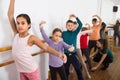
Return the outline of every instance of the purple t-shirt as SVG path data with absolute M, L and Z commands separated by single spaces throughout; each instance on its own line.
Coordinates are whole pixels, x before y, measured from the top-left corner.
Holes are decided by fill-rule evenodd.
M 61 40 L 58 44 L 54 44 L 54 42 L 49 38 L 48 37 L 44 31 L 43 28 L 40 29 L 42 36 L 47 43 L 47 44 L 53 48 L 57 51 L 63 53 L 64 53 L 64 48 L 67 49 L 71 47 L 71 46 L 62 41 Z M 58 57 L 52 54 L 49 54 L 49 65 L 53 67 L 61 67 L 63 65 L 63 61 Z

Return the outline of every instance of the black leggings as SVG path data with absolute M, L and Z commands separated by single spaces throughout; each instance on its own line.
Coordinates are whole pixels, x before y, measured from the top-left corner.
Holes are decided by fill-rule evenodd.
M 57 80 L 57 73 L 55 72 L 58 72 L 59 76 L 60 74 L 61 80 L 67 80 L 65 71 L 64 66 L 58 67 L 57 68 L 55 67 L 49 66 L 50 70 L 51 78 L 51 80 Z
M 90 52 L 93 47 L 95 52 L 97 48 L 96 43 L 97 40 L 89 40 L 89 46 L 88 44 L 89 48 L 88 46 L 89 50 L 89 53 L 90 53 Z M 90 54 L 89 54 L 89 55 L 90 55 Z
M 110 65 L 108 64 L 113 62 L 113 60 L 111 60 L 107 55 L 105 59 L 102 63 L 103 65 L 107 67 Z M 93 60 L 96 62 L 99 62 L 101 60 L 102 56 L 102 54 L 98 53 L 94 56 Z

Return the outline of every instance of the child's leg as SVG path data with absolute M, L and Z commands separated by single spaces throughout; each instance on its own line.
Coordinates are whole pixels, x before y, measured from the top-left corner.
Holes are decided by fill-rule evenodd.
M 88 44 L 89 54 L 90 57 L 91 53 L 90 55 L 92 48 L 94 48 L 94 52 L 95 52 L 97 48 L 96 44 L 96 40 L 89 40 L 89 46 Z
M 87 60 L 88 66 L 89 64 L 89 69 L 93 68 L 92 67 L 91 62 L 89 55 L 89 51 L 86 47 L 86 49 L 83 49 L 82 51 L 84 54 Z
M 102 65 L 103 63 L 103 68 L 102 69 L 104 70 L 108 68 L 110 63 L 112 63 L 112 62 L 107 56 L 106 58 L 103 62 Z
M 28 79 L 25 75 L 24 73 L 20 72 L 20 80 L 28 80 Z
M 50 70 L 51 80 L 57 80 L 57 78 L 56 71 L 58 71 L 54 68 L 55 67 L 49 66 Z
M 68 80 L 69 73 L 69 69 L 71 62 L 70 61 L 70 57 L 71 56 L 67 55 L 67 61 L 64 65 L 66 74 L 67 80 Z M 66 52 L 66 54 L 67 54 L 67 53 Z
M 106 63 L 102 65 L 104 66 L 100 69 L 105 70 L 109 67 L 109 63 Z
M 76 56 L 77 56 L 75 53 L 73 56 L 72 54 L 71 60 L 73 67 L 74 67 L 78 77 L 78 80 L 84 80 L 83 77 L 81 70 L 81 66 L 79 61 Z
M 24 73 L 25 75 L 28 79 L 29 80 L 40 80 L 39 72 L 38 69 L 33 72 L 29 73 Z
M 57 70 L 61 78 L 61 80 L 67 80 L 66 74 L 65 71 L 64 66 L 62 66 L 57 69 Z
M 101 60 L 102 55 L 98 52 L 95 56 L 94 54 L 93 61 L 98 62 Z

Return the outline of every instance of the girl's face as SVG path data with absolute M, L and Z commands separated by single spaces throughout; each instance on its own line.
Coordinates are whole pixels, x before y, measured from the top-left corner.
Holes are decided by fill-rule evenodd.
M 21 33 L 27 32 L 30 26 L 31 25 L 27 23 L 26 19 L 22 17 L 18 17 L 16 20 L 16 24 L 18 32 Z
M 52 35 L 52 40 L 55 42 L 59 42 L 61 38 L 62 34 L 62 33 L 58 31 L 56 32 Z
M 98 48 L 102 48 L 103 46 L 103 44 L 102 44 L 98 41 L 97 40 L 96 44 Z
M 74 29 L 75 25 L 72 23 L 67 23 L 66 28 L 68 29 L 66 30 L 72 31 Z

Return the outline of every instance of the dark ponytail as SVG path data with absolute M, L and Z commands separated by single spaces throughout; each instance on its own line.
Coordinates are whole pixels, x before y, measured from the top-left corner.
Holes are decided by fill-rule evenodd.
M 106 39 L 101 39 L 97 40 L 102 44 L 103 44 L 103 50 L 106 50 L 108 47 L 108 43 Z

